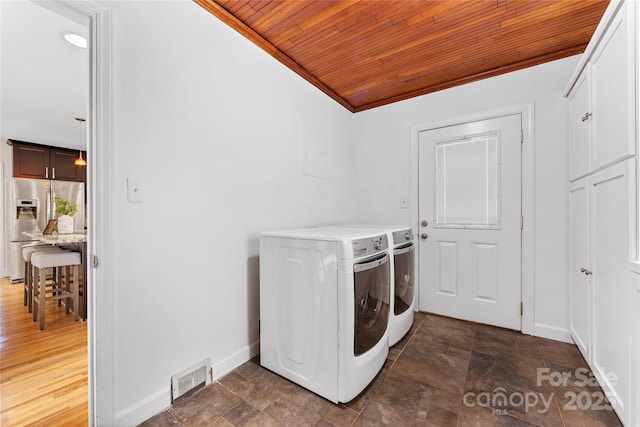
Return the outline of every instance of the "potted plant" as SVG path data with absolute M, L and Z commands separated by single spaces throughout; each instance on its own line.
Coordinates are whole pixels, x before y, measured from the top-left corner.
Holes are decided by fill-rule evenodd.
M 55 212 L 60 215 L 57 217 L 58 222 L 58 234 L 72 234 L 74 230 L 74 217 L 77 213 L 78 209 L 78 204 L 72 204 L 70 198 L 66 199 L 59 197 L 54 197 L 55 208 Z

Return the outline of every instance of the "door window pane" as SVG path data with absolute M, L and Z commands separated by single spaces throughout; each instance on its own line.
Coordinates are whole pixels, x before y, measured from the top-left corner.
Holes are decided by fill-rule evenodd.
M 464 227 L 500 229 L 500 137 L 498 132 L 446 141 L 438 142 L 435 147 L 436 153 L 435 175 L 436 189 L 436 227 Z

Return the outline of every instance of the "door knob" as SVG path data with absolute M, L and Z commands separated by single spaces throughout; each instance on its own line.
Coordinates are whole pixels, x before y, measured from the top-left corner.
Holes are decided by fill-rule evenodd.
M 428 225 L 428 221 L 426 220 L 422 220 L 421 222 L 421 226 L 423 227 L 427 227 Z
M 586 275 L 587 275 L 587 276 L 592 274 L 592 272 L 587 269 L 583 268 L 582 267 L 580 271 Z
M 426 233 L 422 233 L 420 237 L 422 238 L 420 239 L 426 240 L 428 238 L 428 234 Z

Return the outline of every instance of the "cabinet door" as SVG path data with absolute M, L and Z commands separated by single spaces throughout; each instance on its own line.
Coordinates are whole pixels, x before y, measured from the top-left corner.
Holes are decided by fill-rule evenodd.
M 586 175 L 590 172 L 590 156 L 591 134 L 591 122 L 590 117 L 591 111 L 589 86 L 590 82 L 589 70 L 587 68 L 578 79 L 569 97 L 570 155 L 570 179 L 574 180 Z
M 633 48 L 635 44 L 631 30 L 633 26 L 629 24 L 629 14 L 630 2 L 626 2 L 620 9 L 607 30 L 593 56 L 591 64 L 593 122 L 592 127 L 592 170 L 606 166 L 635 152 L 634 129 L 635 94 Z
M 591 326 L 590 322 L 591 316 L 591 288 L 589 254 L 589 217 L 588 178 L 584 178 L 571 184 L 569 189 L 570 213 L 570 326 L 572 337 L 586 360 L 590 363 L 591 341 Z
M 630 232 L 633 228 L 630 222 L 635 220 L 635 196 L 630 196 L 635 190 L 635 161 L 631 159 L 595 173 L 590 178 L 590 218 L 591 226 L 590 253 L 593 287 L 593 320 L 592 367 L 604 391 L 611 394 L 610 398 L 616 406 L 616 411 L 624 424 L 628 423 L 630 386 L 630 339 L 629 259 L 631 251 Z
M 18 177 L 27 178 L 46 179 L 50 178 L 49 148 L 43 147 L 19 144 L 14 142 L 12 147 L 13 151 L 13 176 Z
M 631 402 L 640 402 L 640 265 L 637 261 L 633 265 L 631 274 L 632 314 L 631 324 L 632 326 L 632 335 L 631 342 L 633 350 L 631 355 L 632 367 L 631 365 L 632 375 L 631 385 L 632 383 Z M 629 425 L 640 425 L 640 405 L 636 404 L 631 410 Z
M 84 181 L 86 166 L 76 166 L 74 163 L 79 156 L 79 151 L 59 148 L 51 148 L 51 168 L 50 177 L 57 180 Z

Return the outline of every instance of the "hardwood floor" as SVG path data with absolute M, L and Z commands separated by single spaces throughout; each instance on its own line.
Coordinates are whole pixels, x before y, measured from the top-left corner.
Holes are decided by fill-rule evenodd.
M 23 287 L 22 283 L 10 284 L 6 277 L 0 280 L 0 425 L 4 427 L 17 426 L 86 426 L 88 422 L 88 398 L 87 323 L 73 320 L 73 314 L 65 314 L 65 309 L 52 301 L 47 303 L 45 329 L 41 332 L 37 323 L 32 321 L 32 315 L 23 304 Z

